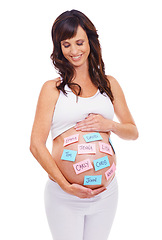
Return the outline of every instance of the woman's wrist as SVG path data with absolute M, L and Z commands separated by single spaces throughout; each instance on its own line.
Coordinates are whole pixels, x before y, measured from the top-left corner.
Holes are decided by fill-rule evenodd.
M 109 126 L 105 129 L 107 129 L 106 132 L 111 132 L 109 131 L 114 132 L 115 132 L 116 126 L 116 122 L 115 122 L 112 120 L 107 119 L 107 126 Z
M 70 189 L 71 184 L 65 179 L 59 183 L 60 186 L 65 192 L 69 193 L 72 191 L 70 190 L 71 188 Z
M 115 133 L 115 132 L 117 128 L 117 124 L 119 123 L 116 123 L 116 122 L 112 120 L 111 123 L 111 127 L 110 125 L 111 130 L 109 130 Z

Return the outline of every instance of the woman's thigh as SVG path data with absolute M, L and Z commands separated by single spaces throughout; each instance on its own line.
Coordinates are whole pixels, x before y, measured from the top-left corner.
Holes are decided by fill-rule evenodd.
M 83 240 L 84 219 L 84 215 L 79 211 L 78 211 L 74 208 L 73 207 L 73 203 L 69 204 L 72 201 L 68 201 L 70 200 L 64 198 L 64 196 L 60 194 L 59 186 L 56 185 L 56 183 L 53 183 L 49 180 L 47 183 L 45 190 L 45 208 L 48 222 L 51 233 L 54 240 Z M 66 192 L 65 195 L 66 197 Z
M 84 235 L 83 240 L 92 240 L 90 239 L 97 240 L 107 240 L 112 226 L 116 211 L 117 207 L 118 197 L 118 189 L 116 179 L 114 179 L 113 183 L 112 183 L 110 188 L 107 193 L 108 193 L 107 197 L 104 196 L 104 198 L 94 204 L 94 211 L 90 214 L 85 216 L 84 233 Z

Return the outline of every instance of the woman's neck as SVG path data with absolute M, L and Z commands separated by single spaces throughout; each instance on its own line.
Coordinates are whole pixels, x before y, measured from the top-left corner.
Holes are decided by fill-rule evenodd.
M 87 85 L 88 83 L 92 83 L 91 80 L 89 73 L 89 69 L 88 64 L 85 64 L 85 65 L 78 67 L 75 68 L 75 73 L 76 71 L 75 76 L 75 78 L 73 80 L 74 83 L 77 83 L 81 86 Z

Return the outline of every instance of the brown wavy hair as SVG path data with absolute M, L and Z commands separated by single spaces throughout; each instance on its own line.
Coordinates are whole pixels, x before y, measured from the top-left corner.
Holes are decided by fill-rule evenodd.
M 90 49 L 90 53 L 88 57 L 89 65 L 89 72 L 92 83 L 99 89 L 101 93 L 106 93 L 109 97 L 113 103 L 114 98 L 111 89 L 110 83 L 105 74 L 105 68 L 104 63 L 102 59 L 101 49 L 96 28 L 90 20 L 82 12 L 75 10 L 70 10 L 72 11 L 67 11 L 58 16 L 54 23 L 52 27 L 52 31 L 53 51 L 51 55 L 51 58 L 55 68 L 58 72 L 61 77 L 62 81 L 57 85 L 57 89 L 62 91 L 65 95 L 66 93 L 64 88 L 66 84 L 75 92 L 78 97 L 81 91 L 81 87 L 77 84 L 72 82 L 75 75 L 75 70 L 73 66 L 64 56 L 61 49 L 61 41 L 72 38 L 76 35 L 78 26 L 81 26 L 86 33 L 89 40 Z

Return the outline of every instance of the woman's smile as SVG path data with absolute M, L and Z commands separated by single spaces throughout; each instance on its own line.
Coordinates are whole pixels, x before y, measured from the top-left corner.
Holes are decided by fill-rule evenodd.
M 77 61 L 80 60 L 83 54 L 80 54 L 76 56 L 71 56 L 71 57 L 73 61 Z

